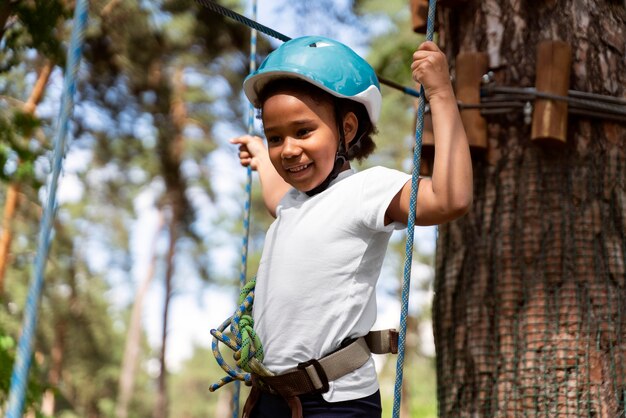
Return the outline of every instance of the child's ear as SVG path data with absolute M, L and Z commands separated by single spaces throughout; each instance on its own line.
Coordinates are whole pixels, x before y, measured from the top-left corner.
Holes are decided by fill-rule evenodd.
M 346 144 L 348 144 L 355 138 L 358 128 L 358 119 L 354 112 L 349 112 L 344 116 L 343 123 L 343 127 Z

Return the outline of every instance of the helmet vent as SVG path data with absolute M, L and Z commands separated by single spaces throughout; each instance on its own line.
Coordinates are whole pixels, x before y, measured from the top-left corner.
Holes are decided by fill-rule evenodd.
M 309 47 L 318 48 L 332 46 L 332 44 L 327 42 L 321 41 L 317 41 L 319 42 L 314 42 L 308 45 Z

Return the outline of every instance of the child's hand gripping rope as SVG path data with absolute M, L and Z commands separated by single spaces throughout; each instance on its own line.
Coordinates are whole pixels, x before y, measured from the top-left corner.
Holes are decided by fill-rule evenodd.
M 209 390 L 212 392 L 235 380 L 250 382 L 252 372 L 261 375 L 269 376 L 274 375 L 262 364 L 263 356 L 263 348 L 259 338 L 253 329 L 252 308 L 256 281 L 253 279 L 244 286 L 240 293 L 238 302 L 239 306 L 235 313 L 225 321 L 217 328 L 210 331 L 213 336 L 212 349 L 215 358 L 219 365 L 228 374 L 219 381 L 210 386 Z M 223 343 L 235 352 L 233 356 L 237 364 L 237 368 L 231 367 L 223 358 L 219 349 L 219 342 Z M 225 331 L 229 326 L 229 333 L 234 339 L 228 336 Z

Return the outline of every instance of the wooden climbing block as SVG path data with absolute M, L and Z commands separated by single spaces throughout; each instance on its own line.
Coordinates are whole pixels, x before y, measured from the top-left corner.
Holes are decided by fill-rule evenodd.
M 482 77 L 487 71 L 489 63 L 488 54 L 480 52 L 462 52 L 457 55 L 456 60 L 456 81 L 455 86 L 457 99 L 463 104 L 480 104 L 480 90 Z M 479 109 L 462 109 L 460 113 L 470 146 L 473 151 L 487 150 L 487 128 L 485 119 L 481 115 Z
M 547 40 L 539 43 L 537 50 L 536 75 L 536 91 L 562 96 L 567 96 L 569 87 L 571 62 L 571 46 L 565 42 L 557 40 Z M 565 100 L 542 99 L 538 97 L 535 101 L 533 116 L 531 135 L 532 140 L 547 144 L 562 144 L 566 142 L 567 134 L 568 104 Z

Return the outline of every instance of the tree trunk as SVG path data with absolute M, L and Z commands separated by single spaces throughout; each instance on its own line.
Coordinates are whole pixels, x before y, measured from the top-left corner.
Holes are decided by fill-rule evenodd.
M 599 118 L 569 114 L 566 144 L 555 150 L 532 142 L 522 112 L 486 116 L 489 144 L 486 155 L 474 157 L 474 207 L 468 216 L 439 228 L 433 313 L 437 358 L 439 414 L 443 417 L 515 417 L 538 416 L 571 417 L 616 417 L 625 414 L 626 362 L 626 125 Z M 496 85 L 512 87 L 533 87 L 536 78 L 535 69 L 537 43 L 546 39 L 560 39 L 573 47 L 569 89 L 622 98 L 626 97 L 626 11 L 623 2 L 586 0 L 529 2 L 525 1 L 469 1 L 456 8 L 439 7 L 440 43 L 453 69 L 459 52 L 487 52 Z
M 51 364 L 48 376 L 48 384 L 52 387 L 46 390 L 43 395 L 41 411 L 43 415 L 51 417 L 55 415 L 55 393 L 54 389 L 59 387 L 63 366 L 63 360 L 64 356 L 67 327 L 64 319 L 60 319 L 56 324 L 55 329 L 55 338 L 53 346 L 51 350 Z
M 6 267 L 8 263 L 10 249 L 10 245 L 12 240 L 12 225 L 18 205 L 19 199 L 19 183 L 13 182 L 8 186 L 2 222 L 2 231 L 0 235 L 0 295 L 4 294 L 4 287 Z
M 159 233 L 163 227 L 164 223 L 162 212 L 159 212 L 159 219 L 152 244 L 150 261 L 144 277 L 137 291 L 132 309 L 128 332 L 125 347 L 123 361 L 121 370 L 116 408 L 116 418 L 127 418 L 128 414 L 128 406 L 132 397 L 135 375 L 139 358 L 142 332 L 141 323 L 144 301 L 154 276 L 157 260 L 156 241 L 157 243 Z
M 169 310 L 172 294 L 172 283 L 174 264 L 175 247 L 177 239 L 178 221 L 173 217 L 170 221 L 169 231 L 170 235 L 170 241 L 168 249 L 166 263 L 165 286 L 165 295 L 163 315 L 162 342 L 160 356 L 160 372 L 158 380 L 158 393 L 155 414 L 155 418 L 168 418 L 167 374 L 166 352 L 167 342 L 167 335 Z
M 18 182 L 13 182 L 8 186 L 2 223 L 2 231 L 0 235 L 0 295 L 4 294 L 4 287 L 6 268 L 8 260 L 12 238 L 12 226 L 19 201 L 19 194 L 20 186 Z M 22 109 L 25 113 L 34 114 L 37 106 L 42 98 L 53 67 L 51 61 L 47 60 L 41 70 L 32 92 Z
M 184 193 L 184 181 L 180 168 L 182 157 L 184 136 L 183 132 L 187 114 L 183 97 L 184 89 L 182 68 L 178 67 L 174 71 L 172 83 L 172 94 L 169 117 L 174 136 L 165 136 L 163 131 L 160 136 L 161 159 L 166 186 L 167 200 L 171 210 L 169 225 L 170 242 L 167 255 L 165 281 L 165 295 L 163 317 L 162 340 L 160 359 L 161 368 L 158 383 L 158 393 L 155 414 L 155 418 L 166 418 L 168 414 L 166 352 L 168 320 L 170 303 L 172 297 L 175 248 L 184 220 L 187 203 Z

